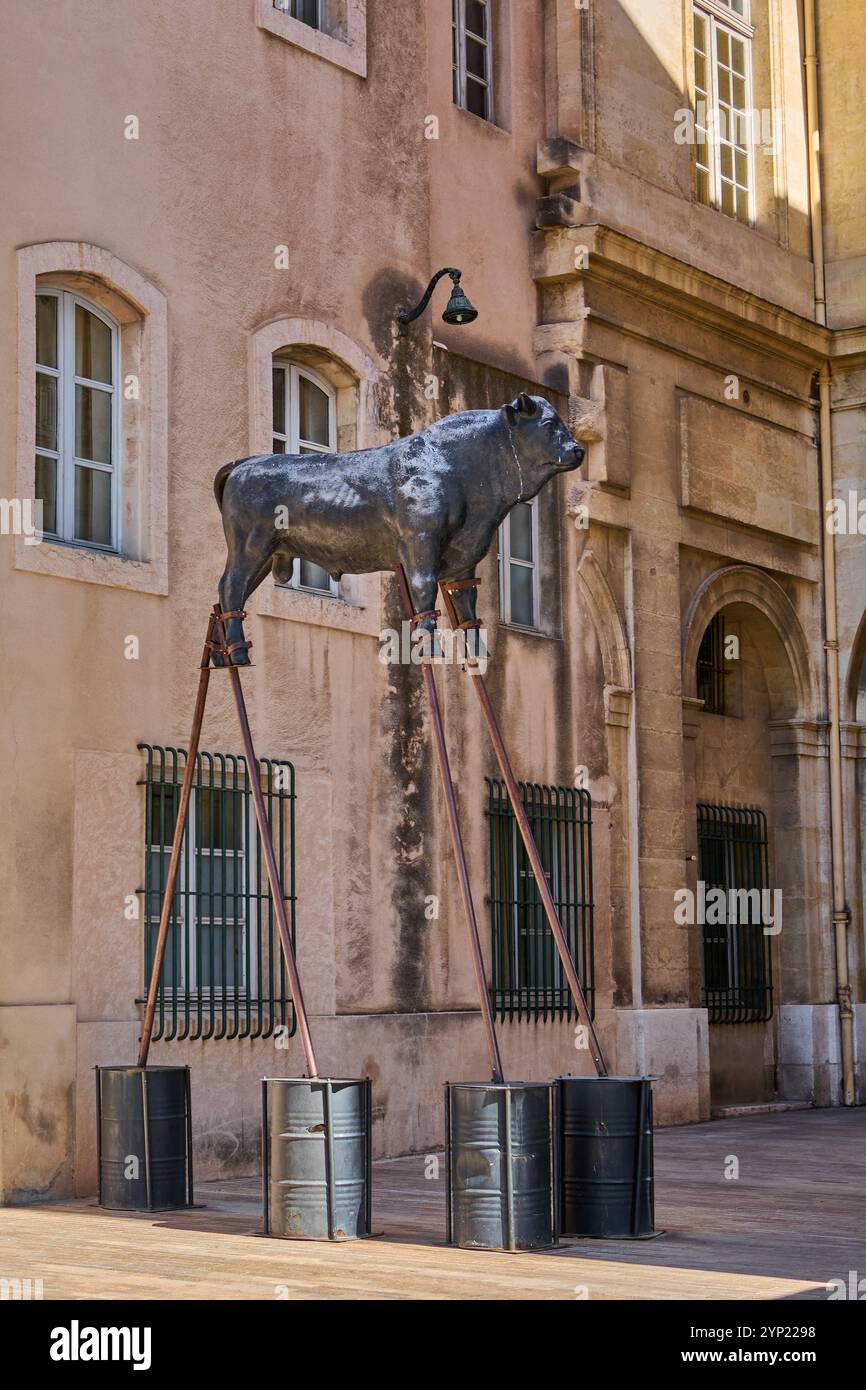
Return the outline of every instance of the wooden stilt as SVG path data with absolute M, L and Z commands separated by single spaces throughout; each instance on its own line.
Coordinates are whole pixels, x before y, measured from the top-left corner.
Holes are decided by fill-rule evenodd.
M 598 1076 L 604 1076 L 608 1074 L 600 1044 L 589 1011 L 567 940 L 562 928 L 528 819 L 524 811 L 519 790 L 482 675 L 476 670 L 471 673 L 470 679 L 475 688 L 508 794 L 513 812 L 539 892 L 544 910 L 580 1020 L 587 1029 L 589 1048 Z M 440 585 L 446 610 L 452 629 L 461 626 L 447 582 Z M 466 587 L 465 580 L 459 587 Z
M 464 913 L 469 937 L 472 960 L 493 1081 L 499 1084 L 503 1079 L 502 1065 L 494 1025 L 477 923 L 457 810 L 453 784 L 445 740 L 440 706 L 432 666 L 424 661 L 422 671 L 432 722 L 437 759 L 445 800 L 450 835 L 457 868 Z M 406 616 L 412 622 L 416 615 L 404 569 L 401 564 L 395 571 Z
M 138 1066 L 146 1066 L 151 1041 L 158 989 L 163 966 L 177 875 L 179 866 L 211 669 L 211 655 L 214 650 L 221 652 L 226 660 L 239 721 L 255 815 L 265 858 L 266 869 L 300 1037 L 310 1078 L 315 1078 L 318 1073 L 305 1005 L 284 904 L 278 868 L 260 782 L 258 761 L 255 754 L 240 678 L 240 668 L 231 663 L 226 647 L 222 612 L 215 604 L 209 620 L 201 667 L 201 672 L 164 894 L 139 1047 Z

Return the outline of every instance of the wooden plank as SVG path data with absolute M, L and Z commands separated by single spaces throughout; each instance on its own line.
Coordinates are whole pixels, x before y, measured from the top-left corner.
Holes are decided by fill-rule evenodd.
M 656 1134 L 657 1223 L 668 1233 L 650 1242 L 567 1241 L 556 1251 L 519 1255 L 458 1250 L 444 1245 L 444 1175 L 426 1180 L 429 1155 L 382 1161 L 374 1165 L 374 1228 L 385 1236 L 344 1245 L 281 1241 L 261 1237 L 260 1191 L 256 1177 L 203 1183 L 196 1189 L 202 1208 L 153 1215 L 106 1213 L 89 1201 L 0 1209 L 0 1249 L 4 1278 L 42 1278 L 45 1299 L 468 1299 L 756 1299 L 826 1297 L 826 1281 L 866 1266 L 866 1110 L 790 1112 L 661 1131 Z M 732 1156 L 739 1161 L 739 1178 L 726 1178 Z

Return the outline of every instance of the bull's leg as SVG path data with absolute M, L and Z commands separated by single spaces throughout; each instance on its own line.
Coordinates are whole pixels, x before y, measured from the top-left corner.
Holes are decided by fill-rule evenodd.
M 272 554 L 270 550 L 263 556 L 261 546 L 256 547 L 248 542 L 242 551 L 230 546 L 227 563 L 219 585 L 220 608 L 225 612 L 240 611 L 249 596 L 261 583 L 271 568 Z M 231 618 L 224 624 L 227 645 L 244 641 L 244 633 L 241 619 Z M 232 653 L 231 660 L 234 665 L 250 664 L 250 657 L 247 648 L 239 647 Z M 215 654 L 214 661 L 216 665 L 224 664 L 221 657 Z
M 429 537 L 421 535 L 400 544 L 399 551 L 416 613 L 429 613 L 435 609 L 438 585 L 439 545 Z M 427 634 L 424 640 L 424 651 L 427 656 L 435 651 L 436 617 L 430 616 L 422 619 L 417 626 Z
M 475 622 L 477 615 L 477 587 L 467 587 L 451 591 L 451 597 L 457 615 L 458 623 Z M 487 655 L 481 639 L 479 628 L 470 627 L 463 629 L 465 637 L 465 652 L 470 661 Z M 461 580 L 475 577 L 477 566 L 448 578 L 454 580 Z

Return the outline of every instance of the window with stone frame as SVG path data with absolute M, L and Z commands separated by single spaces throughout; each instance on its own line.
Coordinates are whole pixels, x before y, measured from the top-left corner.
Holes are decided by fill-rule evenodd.
M 695 159 L 695 195 L 698 201 L 740 221 L 751 225 L 755 220 L 755 182 L 752 80 L 752 34 L 748 0 L 695 0 L 692 13 L 694 62 Z
M 493 98 L 493 21 L 491 0 L 452 0 L 452 54 L 453 100 L 456 105 L 489 122 L 494 121 Z
M 538 513 L 537 498 L 517 503 L 505 519 L 500 530 L 500 592 L 502 621 L 515 626 L 535 629 L 540 627 Z
M 43 287 L 35 298 L 36 346 L 35 497 L 42 509 L 41 534 L 72 543 L 110 550 L 119 549 L 119 443 L 120 437 L 119 326 L 103 309 L 70 291 Z
M 304 455 L 334 453 L 337 447 L 336 430 L 336 392 L 328 380 L 308 367 L 278 355 L 273 360 L 273 452 Z M 339 585 L 326 570 L 311 562 L 295 558 L 290 587 L 340 597 Z

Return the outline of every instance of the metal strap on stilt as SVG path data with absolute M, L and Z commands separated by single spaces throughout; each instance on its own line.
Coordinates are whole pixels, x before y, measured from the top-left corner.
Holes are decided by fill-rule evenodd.
M 477 588 L 481 583 L 480 577 L 475 576 L 467 578 L 443 581 L 440 586 L 444 592 L 451 593 L 458 590 L 469 588 Z

